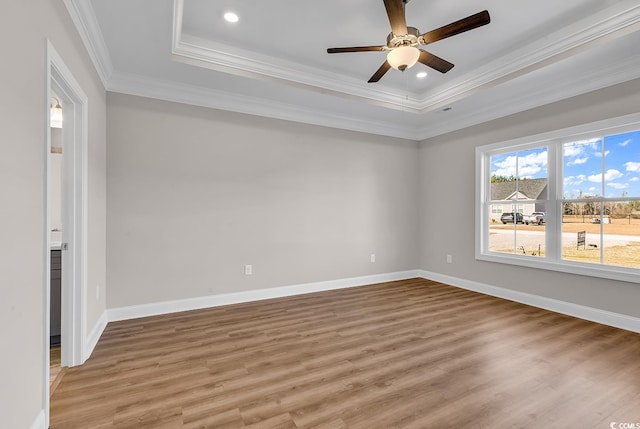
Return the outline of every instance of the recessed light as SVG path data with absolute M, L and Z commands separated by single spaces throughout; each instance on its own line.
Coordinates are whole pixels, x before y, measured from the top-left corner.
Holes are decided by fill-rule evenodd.
M 419 72 L 416 75 L 417 78 L 422 79 L 426 77 L 427 77 L 427 72 L 423 71 Z
M 224 18 L 227 22 L 234 23 L 235 23 L 239 21 L 239 18 L 237 14 L 232 12 L 227 12 L 224 14 Z

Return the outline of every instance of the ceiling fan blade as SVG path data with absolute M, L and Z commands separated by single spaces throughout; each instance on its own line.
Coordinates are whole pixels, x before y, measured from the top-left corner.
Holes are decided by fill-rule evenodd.
M 362 47 L 350 47 L 328 48 L 326 53 L 340 53 L 357 52 L 376 51 L 380 51 L 384 50 L 386 46 L 364 46 Z
M 392 33 L 396 35 L 405 35 L 408 33 L 405 15 L 404 4 L 403 0 L 384 0 L 384 2 L 387 13 L 392 30 Z
M 382 65 L 374 74 L 369 80 L 368 82 L 370 83 L 374 83 L 379 81 L 383 76 L 391 67 L 391 65 L 385 59 L 385 61 Z
M 420 50 L 420 55 L 418 61 L 423 64 L 436 70 L 442 73 L 446 73 L 455 65 L 441 58 L 421 49 Z
M 434 30 L 425 33 L 421 36 L 425 44 L 433 43 L 440 40 L 468 31 L 490 23 L 490 17 L 489 12 L 485 10 Z

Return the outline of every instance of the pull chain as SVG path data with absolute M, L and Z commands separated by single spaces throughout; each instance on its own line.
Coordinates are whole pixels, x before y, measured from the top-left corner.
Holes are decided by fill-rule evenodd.
M 406 100 L 405 112 L 409 110 L 409 105 L 408 107 L 409 101 L 409 75 L 408 75 L 405 70 L 406 77 L 405 75 L 405 102 Z

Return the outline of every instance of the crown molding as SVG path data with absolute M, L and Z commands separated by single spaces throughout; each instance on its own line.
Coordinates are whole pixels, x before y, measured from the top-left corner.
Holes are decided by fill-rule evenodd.
M 591 17 L 570 25 L 513 52 L 488 63 L 449 86 L 445 90 L 425 93 L 420 100 L 420 109 L 422 113 L 443 107 L 483 89 L 487 89 L 529 73 L 562 60 L 598 45 L 640 30 L 640 5 L 627 5 L 638 2 L 622 1 L 616 5 L 598 13 L 595 18 Z
M 211 41 L 201 39 L 187 35 L 182 35 L 178 41 L 174 41 L 172 52 L 172 58 L 177 61 L 196 66 L 256 79 L 278 81 L 287 85 L 327 94 L 331 94 L 367 102 L 371 104 L 393 109 L 414 113 L 420 113 L 421 105 L 419 101 L 412 97 L 407 98 L 406 94 L 401 95 L 391 92 L 383 87 L 366 84 L 359 80 L 342 75 L 312 68 L 280 59 L 270 58 L 260 54 L 242 50 L 235 48 L 233 53 L 223 52 L 224 46 Z
M 109 80 L 114 71 L 110 56 L 94 11 L 90 1 L 74 0 L 63 0 L 73 22 L 85 46 L 104 87 L 107 88 Z
M 142 76 L 114 73 L 107 89 L 111 91 L 188 104 L 272 118 L 394 137 L 420 141 L 436 136 L 572 97 L 630 80 L 640 78 L 640 57 L 630 56 L 624 61 L 603 63 L 600 67 L 591 69 L 589 73 L 567 85 L 564 81 L 550 80 L 539 86 L 533 94 L 529 91 L 513 94 L 508 99 L 496 98 L 482 110 L 477 110 L 471 115 L 453 117 L 449 119 L 444 115 L 439 116 L 437 121 L 432 121 L 421 127 L 411 128 L 393 123 L 367 120 L 360 117 L 339 115 L 330 112 L 307 108 L 302 108 L 296 105 L 276 102 L 258 97 L 242 96 L 228 92 L 174 82 L 147 78 Z
M 414 129 L 409 129 L 405 126 L 396 124 L 391 121 L 387 122 L 368 120 L 361 117 L 344 115 L 322 110 L 305 108 L 298 105 L 283 103 L 261 98 L 235 94 L 223 91 L 170 81 L 149 78 L 144 76 L 114 72 L 109 81 L 108 91 L 216 109 L 265 117 L 366 133 L 406 139 L 417 141 L 419 136 Z
M 418 113 L 421 103 L 412 97 L 407 98 L 407 94 L 399 94 L 379 85 L 372 85 L 351 77 L 326 71 L 251 51 L 234 48 L 232 53 L 228 52 L 228 46 L 183 33 L 184 0 L 174 0 L 172 55 L 175 60 L 193 65 L 256 79 L 268 79 L 282 82 L 289 85 L 325 93 L 329 93 L 367 101 L 374 104 L 389 108 Z
M 234 56 L 223 52 L 228 48 L 182 33 L 184 0 L 174 0 L 173 41 L 172 52 L 174 58 L 185 63 L 260 79 L 274 80 L 307 90 L 344 97 L 391 109 L 401 110 L 409 114 L 424 114 L 452 104 L 482 90 L 486 90 L 557 62 L 583 51 L 640 29 L 640 5 L 634 0 L 623 0 L 591 17 L 563 28 L 509 54 L 499 58 L 448 84 L 409 99 L 384 86 L 372 86 L 351 78 L 254 53 L 234 50 Z M 604 62 L 595 64 L 588 75 L 569 84 L 549 81 L 538 87 L 534 93 L 518 93 L 508 98 L 495 98 L 482 109 L 462 117 L 439 115 L 437 121 L 429 121 L 414 127 L 396 124 L 391 121 L 372 120 L 353 113 L 346 116 L 323 108 L 317 109 L 272 101 L 266 98 L 236 95 L 228 92 L 130 74 L 115 72 L 91 2 L 82 0 L 63 0 L 105 88 L 112 91 L 230 111 L 413 140 L 422 140 L 625 81 L 640 77 L 640 60 L 633 58 L 614 64 Z
M 347 97 L 390 108 L 400 108 L 406 112 L 423 113 L 438 109 L 482 90 L 487 89 L 567 58 L 589 48 L 640 29 L 640 7 L 635 0 L 624 0 L 590 17 L 562 28 L 521 48 L 514 52 L 494 60 L 463 76 L 455 82 L 449 83 L 445 89 L 441 87 L 406 101 L 406 94 L 394 93 L 391 89 L 384 90 L 341 75 L 323 72 L 292 62 L 234 48 L 233 53 L 226 52 L 229 47 L 207 40 L 200 39 L 184 33 L 182 25 L 184 10 L 184 0 L 174 0 L 173 50 L 174 59 L 194 65 L 254 78 L 277 80 L 292 85 Z
M 420 128 L 417 132 L 419 140 L 423 140 L 440 135 L 479 124 L 569 98 L 577 96 L 631 80 L 640 78 L 640 57 L 629 56 L 625 61 L 603 64 L 603 67 L 591 69 L 589 73 L 584 74 L 579 78 L 575 78 L 568 86 L 564 80 L 549 80 L 538 86 L 535 92 L 525 91 L 515 94 L 511 94 L 508 99 L 502 98 L 492 99 L 492 103 L 486 104 L 482 110 L 475 110 L 473 114 L 448 120 L 441 116 L 437 124 Z

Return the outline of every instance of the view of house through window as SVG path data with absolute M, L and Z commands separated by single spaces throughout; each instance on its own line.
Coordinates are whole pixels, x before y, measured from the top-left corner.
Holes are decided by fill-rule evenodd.
M 562 147 L 564 177 L 563 181 L 562 210 L 562 258 L 567 260 L 610 265 L 640 268 L 640 131 L 625 133 L 566 143 Z
M 640 268 L 640 131 L 632 131 L 606 133 L 580 134 L 581 138 L 548 139 L 538 145 L 524 144 L 520 146 L 506 143 L 503 150 L 499 144 L 478 149 L 479 160 L 483 174 L 480 202 L 484 214 L 479 222 L 481 242 L 478 253 L 507 263 L 569 265 L 592 270 L 606 265 L 607 270 L 635 274 L 624 270 Z
M 548 196 L 548 181 L 547 177 L 548 151 L 546 147 L 542 147 L 514 152 L 509 152 L 491 156 L 490 163 L 491 167 L 489 217 L 489 250 L 496 252 L 517 254 L 540 257 L 545 255 L 546 236 L 545 232 L 546 214 L 546 207 Z

